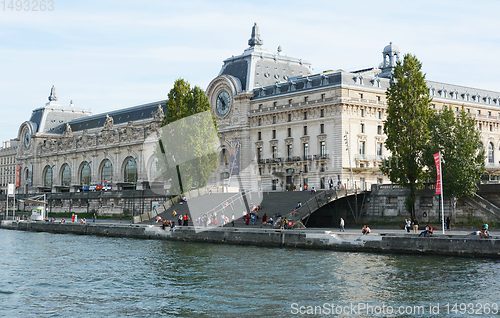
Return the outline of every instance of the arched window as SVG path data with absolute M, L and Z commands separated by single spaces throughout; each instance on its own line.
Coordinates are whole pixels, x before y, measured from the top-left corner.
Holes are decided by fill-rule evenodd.
M 44 179 L 43 177 L 44 183 L 44 187 L 50 187 L 52 186 L 53 178 L 52 167 L 48 166 L 47 166 L 44 173 Z
M 155 157 L 151 162 L 148 172 L 148 178 L 150 182 L 155 181 L 160 181 L 161 179 L 161 169 L 159 165 L 160 163 L 159 159 Z
M 91 174 L 90 165 L 88 162 L 84 162 L 80 173 L 80 182 L 83 186 L 84 184 L 89 185 L 90 185 L 91 179 Z
M 69 165 L 66 164 L 62 169 L 61 176 L 61 185 L 64 186 L 70 186 L 71 180 L 71 170 L 69 166 Z
M 131 182 L 135 183 L 137 180 L 137 167 L 136 160 L 131 158 L 131 159 L 128 160 L 125 166 L 124 173 L 124 182 Z
M 105 160 L 101 166 L 101 183 L 103 183 L 105 181 L 110 183 L 112 180 L 113 175 L 112 164 L 109 160 Z
M 494 147 L 492 143 L 490 142 L 488 145 L 488 163 L 490 164 L 494 164 Z

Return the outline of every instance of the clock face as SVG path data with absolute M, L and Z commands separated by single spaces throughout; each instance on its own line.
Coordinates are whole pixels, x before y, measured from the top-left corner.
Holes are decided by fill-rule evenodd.
M 217 112 L 220 116 L 224 116 L 229 112 L 231 105 L 231 99 L 229 93 L 226 91 L 222 91 L 218 96 L 217 98 L 216 107 Z
M 31 139 L 31 135 L 29 131 L 26 131 L 24 135 L 24 141 L 26 148 L 29 148 Z

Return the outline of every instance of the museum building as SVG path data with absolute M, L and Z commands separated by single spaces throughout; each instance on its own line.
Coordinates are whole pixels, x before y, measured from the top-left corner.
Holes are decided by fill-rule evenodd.
M 398 47 L 391 43 L 382 50 L 382 61 L 379 66 L 348 72 L 342 70 L 314 73 L 309 62 L 283 55 L 280 46 L 275 53 L 264 49 L 258 26 L 254 24 L 248 48 L 242 54 L 225 60 L 219 75 L 208 86 L 206 92 L 210 100 L 213 114 L 216 118 L 221 141 L 239 141 L 241 148 L 241 166 L 254 166 L 261 178 L 261 187 L 265 191 L 299 188 L 307 184 L 309 188 L 324 189 L 329 183 L 355 186 L 360 189 L 367 189 L 373 184 L 390 182 L 380 171 L 383 158 L 389 154 L 384 147 L 385 136 L 383 130 L 387 106 L 385 93 L 390 84 L 390 79 L 393 69 L 402 56 Z M 458 113 L 462 106 L 475 118 L 487 156 L 485 182 L 498 182 L 500 173 L 500 137 L 499 132 L 500 110 L 500 93 L 491 91 L 431 81 L 427 81 L 429 93 L 433 100 L 433 108 L 440 109 L 446 104 Z M 226 175 L 231 174 L 228 168 Z M 225 160 L 221 155 L 221 163 Z
M 382 50 L 382 62 L 378 66 L 349 72 L 342 70 L 314 73 L 311 63 L 284 55 L 280 47 L 274 53 L 264 49 L 257 24 L 254 24 L 248 46 L 242 54 L 226 59 L 218 76 L 211 81 L 206 90 L 212 113 L 217 120 L 220 143 L 219 152 L 220 164 L 212 183 L 273 191 L 300 188 L 306 185 L 310 188 L 323 189 L 330 183 L 367 189 L 373 184 L 390 182 L 380 171 L 383 158 L 389 154 L 384 146 L 385 137 L 383 129 L 387 106 L 385 93 L 390 84 L 391 72 L 402 56 L 398 47 L 391 43 Z M 15 171 L 19 170 L 18 194 L 30 194 L 47 192 L 62 193 L 78 193 L 94 186 L 104 190 L 148 189 L 155 174 L 154 155 L 145 149 L 145 143 L 158 140 L 160 127 L 164 114 L 165 100 L 96 115 L 74 105 L 59 105 L 53 86 L 47 104 L 34 110 L 29 120 L 21 124 L 18 133 L 11 146 L 2 148 L 0 155 L 2 190 L 15 180 Z M 491 91 L 436 82 L 426 81 L 434 108 L 439 109 L 446 105 L 458 112 L 462 106 L 475 118 L 487 155 L 484 182 L 498 182 L 500 174 L 500 93 Z M 89 204 L 84 197 L 68 204 L 62 196 L 55 211 L 67 211 L 69 206 L 87 208 Z M 101 199 L 94 207 L 124 209 L 117 198 Z M 230 145 L 239 145 L 237 156 Z

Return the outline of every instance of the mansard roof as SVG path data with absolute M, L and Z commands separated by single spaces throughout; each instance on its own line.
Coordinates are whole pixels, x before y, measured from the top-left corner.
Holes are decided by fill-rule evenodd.
M 249 47 L 240 55 L 229 58 L 225 60 L 219 75 L 232 75 L 240 80 L 242 89 L 246 91 L 250 91 L 257 87 L 262 87 L 278 83 L 286 82 L 291 77 L 311 75 L 313 71 L 310 63 L 304 60 L 290 57 L 281 54 L 281 47 L 278 47 L 277 52 L 273 53 L 268 51 L 262 47 L 263 41 L 260 37 L 258 26 L 254 24 L 251 37 L 249 41 Z
M 164 112 L 166 111 L 165 107 L 166 100 L 158 101 L 108 112 L 94 115 L 78 119 L 68 122 L 73 132 L 82 131 L 82 130 L 103 127 L 106 120 L 106 114 L 113 118 L 113 124 L 117 125 L 125 123 L 138 121 L 152 118 L 154 113 L 158 110 L 158 106 L 161 105 Z M 62 134 L 66 128 L 66 122 L 54 128 L 52 133 Z

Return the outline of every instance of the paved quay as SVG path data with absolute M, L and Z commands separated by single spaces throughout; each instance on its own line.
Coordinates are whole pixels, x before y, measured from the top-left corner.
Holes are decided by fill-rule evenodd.
M 201 228 L 177 226 L 173 231 L 169 229 L 163 230 L 159 224 L 125 224 L 117 222 L 107 222 L 89 223 L 82 225 L 73 223 L 27 222 L 1 221 L 0 228 L 4 229 L 30 231 L 118 237 L 149 239 L 205 242 L 253 245 L 272 247 L 291 247 L 348 251 L 403 253 L 435 254 L 474 257 L 500 258 L 500 234 L 497 230 L 490 232 L 490 238 L 482 239 L 477 235 L 469 235 L 469 230 L 448 231 L 444 236 L 436 230 L 431 237 L 420 237 L 416 234 L 408 234 L 402 230 L 396 229 L 373 229 L 369 235 L 361 235 L 361 229 L 348 229 L 344 232 L 334 229 L 302 229 L 284 230 L 256 227 L 225 227 Z

